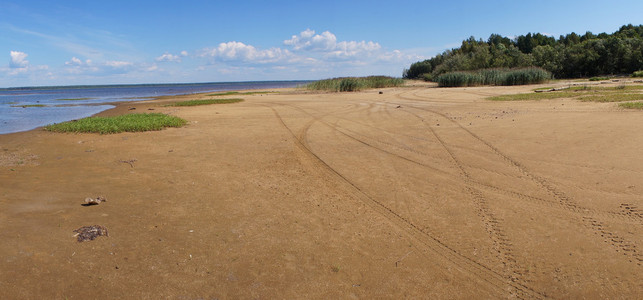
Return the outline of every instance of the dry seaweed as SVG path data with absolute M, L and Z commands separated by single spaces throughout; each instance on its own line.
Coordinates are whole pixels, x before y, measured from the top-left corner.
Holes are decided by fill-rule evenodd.
M 99 236 L 109 236 L 108 233 L 107 229 L 103 226 L 99 225 L 95 225 L 91 226 L 84 226 L 80 228 L 73 231 L 77 233 L 73 236 L 77 237 L 78 242 L 82 242 L 89 241 L 93 240 Z

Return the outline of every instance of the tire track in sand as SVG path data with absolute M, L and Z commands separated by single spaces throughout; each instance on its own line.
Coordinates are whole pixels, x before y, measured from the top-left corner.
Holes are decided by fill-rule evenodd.
M 417 110 L 427 112 L 442 118 L 454 125 L 463 132 L 491 150 L 493 153 L 534 183 L 553 198 L 557 202 L 557 207 L 569 212 L 571 219 L 576 219 L 581 224 L 598 236 L 610 247 L 626 256 L 630 262 L 635 263 L 639 266 L 643 266 L 643 256 L 638 250 L 636 244 L 626 239 L 609 229 L 607 224 L 595 218 L 601 216 L 624 218 L 630 219 L 635 218 L 640 220 L 641 214 L 631 214 L 611 213 L 592 209 L 582 206 L 546 179 L 531 172 L 525 167 L 517 161 L 502 152 L 496 147 L 459 123 L 446 115 L 437 111 L 431 109 L 405 104 L 405 106 Z M 395 96 L 401 100 L 417 101 L 418 100 L 401 94 Z M 415 94 L 412 95 L 416 97 L 422 97 Z M 391 103 L 394 105 L 401 105 L 396 103 Z M 423 118 L 417 114 L 415 114 L 419 118 Z M 521 199 L 529 199 L 522 196 Z
M 370 195 L 332 167 L 311 150 L 306 141 L 306 134 L 308 130 L 316 120 L 314 117 L 297 133 L 288 127 L 277 110 L 273 106 L 268 106 L 272 111 L 279 122 L 295 139 L 297 147 L 305 153 L 317 164 L 319 169 L 347 184 L 355 193 L 356 198 L 366 204 L 401 229 L 407 234 L 425 246 L 427 250 L 437 254 L 447 262 L 456 266 L 466 273 L 470 274 L 479 280 L 489 284 L 500 293 L 509 292 L 510 296 L 544 299 L 544 295 L 534 290 L 517 278 L 509 277 L 504 273 L 498 272 L 462 254 L 395 211 Z M 500 244 L 503 238 L 499 238 Z M 493 227 L 492 222 L 488 223 Z

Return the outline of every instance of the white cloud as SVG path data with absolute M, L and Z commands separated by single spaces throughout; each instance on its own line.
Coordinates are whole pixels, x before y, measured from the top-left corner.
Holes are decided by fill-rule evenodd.
M 10 51 L 10 60 L 9 67 L 13 69 L 26 69 L 29 65 L 29 61 L 26 60 L 27 54 L 23 52 L 17 51 Z
M 207 48 L 203 50 L 199 56 L 204 57 L 209 57 L 225 61 L 238 61 L 256 63 L 272 63 L 286 60 L 287 58 L 291 57 L 291 53 L 287 50 L 279 48 L 272 48 L 264 50 L 260 50 L 251 45 L 247 45 L 241 42 L 232 41 L 225 43 L 220 43 L 217 48 Z
M 181 58 L 179 55 L 175 55 L 167 53 L 164 54 L 160 56 L 155 59 L 158 62 L 181 62 Z M 182 55 L 184 51 L 185 52 L 184 50 L 182 53 Z
M 107 61 L 103 63 L 105 64 L 103 65 L 114 68 L 126 68 L 132 66 L 133 64 L 132 62 L 122 61 Z
M 88 66 L 92 65 L 92 61 L 88 59 L 85 61 L 84 62 L 76 57 L 72 57 L 70 61 L 65 62 L 65 65 L 70 66 Z
M 316 35 L 314 30 L 307 29 L 298 35 L 293 35 L 291 39 L 283 41 L 283 43 L 288 46 L 292 46 L 295 51 L 303 50 L 310 51 L 331 51 L 335 49 L 337 45 L 337 40 L 336 36 L 328 31 L 323 32 L 321 35 Z

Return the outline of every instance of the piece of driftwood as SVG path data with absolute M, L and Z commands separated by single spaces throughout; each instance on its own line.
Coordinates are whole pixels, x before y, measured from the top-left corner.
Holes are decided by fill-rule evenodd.
M 109 236 L 107 230 L 104 226 L 98 225 L 91 226 L 84 226 L 80 228 L 73 231 L 77 233 L 73 236 L 77 236 L 77 241 L 80 242 L 90 241 L 95 239 L 99 236 Z
M 93 198 L 89 197 L 85 198 L 85 202 L 84 206 L 98 205 L 99 204 L 102 202 L 106 202 L 107 201 L 105 197 L 99 196 L 95 198 Z
M 559 91 L 562 90 L 568 89 L 571 87 L 562 87 L 558 88 L 553 88 L 545 90 L 535 90 L 536 93 L 549 92 Z

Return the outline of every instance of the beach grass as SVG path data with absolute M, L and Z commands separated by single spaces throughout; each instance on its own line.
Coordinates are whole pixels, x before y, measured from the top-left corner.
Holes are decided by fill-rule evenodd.
M 326 79 L 313 82 L 304 86 L 305 89 L 316 91 L 345 92 L 359 91 L 361 90 L 375 88 L 396 87 L 401 86 L 405 83 L 403 79 L 386 76 L 370 76 L 366 77 L 345 77 Z
M 201 105 L 220 104 L 224 104 L 235 103 L 243 101 L 243 99 L 239 98 L 228 98 L 224 99 L 215 99 L 193 100 L 188 100 L 167 105 L 169 106 L 197 106 Z
M 488 100 L 497 101 L 515 101 L 538 100 L 552 99 L 563 98 L 570 98 L 574 97 L 579 96 L 579 94 L 569 90 L 554 92 L 532 93 L 514 94 L 495 96 L 487 98 Z
M 167 127 L 180 127 L 186 124 L 186 120 L 173 116 L 157 113 L 151 113 L 149 114 L 130 114 L 111 117 L 90 117 L 78 120 L 49 125 L 44 128 L 45 130 L 55 132 L 92 133 L 109 134 L 125 132 L 157 131 Z
M 636 109 L 643 110 L 643 102 L 627 102 L 623 103 L 619 103 L 619 106 L 623 108 L 630 109 Z
M 19 107 L 23 108 L 38 107 L 45 107 L 48 105 L 38 104 L 31 104 L 29 105 L 11 105 L 11 107 Z

